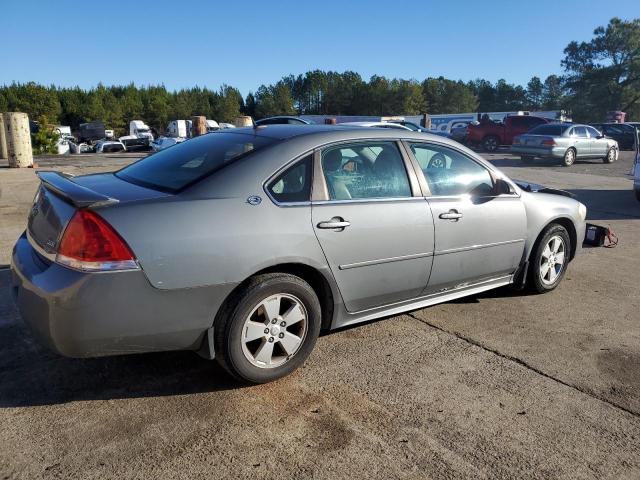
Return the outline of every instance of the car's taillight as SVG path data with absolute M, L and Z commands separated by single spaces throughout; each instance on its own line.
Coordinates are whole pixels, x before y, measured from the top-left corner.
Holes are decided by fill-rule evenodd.
M 552 146 L 556 145 L 555 141 L 552 139 L 547 139 L 542 142 L 542 145 L 548 146 Z
M 520 137 L 514 137 L 513 142 L 514 145 L 516 145 L 520 144 Z
M 105 271 L 139 269 L 138 265 L 132 252 L 126 243 L 120 236 L 101 216 L 90 210 L 81 209 L 76 212 L 67 226 L 61 239 L 56 257 L 57 262 L 72 268 L 85 271 Z

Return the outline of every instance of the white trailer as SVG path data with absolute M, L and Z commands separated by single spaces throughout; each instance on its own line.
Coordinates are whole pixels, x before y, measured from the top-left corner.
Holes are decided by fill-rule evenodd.
M 187 138 L 188 136 L 187 122 L 184 120 L 173 120 L 168 123 L 166 136 L 173 138 Z

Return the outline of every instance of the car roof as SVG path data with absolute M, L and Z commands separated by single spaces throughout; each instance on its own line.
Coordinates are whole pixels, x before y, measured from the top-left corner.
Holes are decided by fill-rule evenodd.
M 244 127 L 231 130 L 220 130 L 208 134 L 211 135 L 220 132 L 256 135 L 281 140 L 291 139 L 297 137 L 312 137 L 317 136 L 336 137 L 336 140 L 355 138 L 398 138 L 399 136 L 408 138 L 425 139 L 426 135 L 437 138 L 442 138 L 422 132 L 416 132 L 407 128 L 361 128 L 368 125 L 361 125 L 361 123 L 378 123 L 376 122 L 357 122 L 353 123 L 342 123 L 335 125 L 321 125 L 323 124 L 299 125 L 276 124 L 270 125 L 261 125 L 256 128 L 250 127 Z

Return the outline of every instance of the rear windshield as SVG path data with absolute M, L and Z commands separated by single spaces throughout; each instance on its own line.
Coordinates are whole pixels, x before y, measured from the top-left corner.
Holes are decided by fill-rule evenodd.
M 530 130 L 527 134 L 542 135 L 546 135 L 561 136 L 563 133 L 569 126 L 565 125 L 551 124 L 544 124 L 536 127 Z
M 203 136 L 194 138 L 153 154 L 118 171 L 115 175 L 129 182 L 164 191 L 176 192 L 194 183 L 220 169 L 231 162 L 252 152 L 272 144 L 278 140 L 248 134 L 221 132 L 214 132 Z

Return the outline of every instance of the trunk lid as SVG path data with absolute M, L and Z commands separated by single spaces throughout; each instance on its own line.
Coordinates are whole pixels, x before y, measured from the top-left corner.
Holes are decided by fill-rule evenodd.
M 41 182 L 28 217 L 27 228 L 27 234 L 31 242 L 42 254 L 51 259 L 57 252 L 62 235 L 68 223 L 78 208 L 85 208 L 98 209 L 129 202 L 140 201 L 168 196 L 169 194 L 135 185 L 120 179 L 111 173 L 89 175 L 76 177 L 58 172 L 40 171 L 37 174 Z
M 553 137 L 546 135 L 523 134 L 519 135 L 520 145 L 527 146 L 542 146 L 542 143 L 546 140 L 553 140 Z

